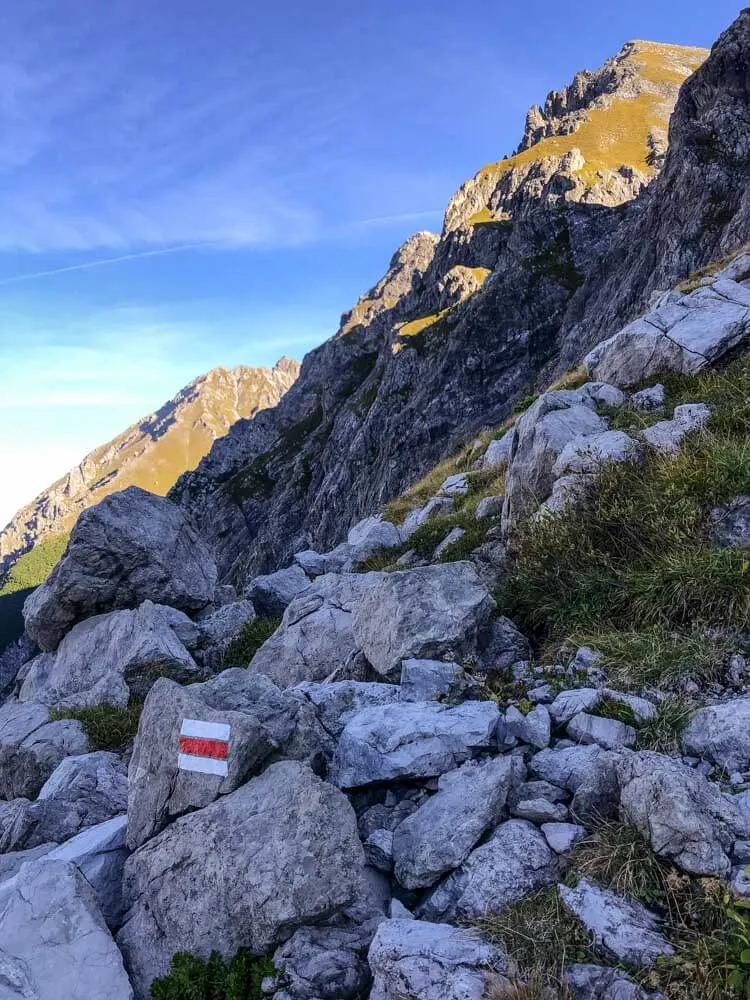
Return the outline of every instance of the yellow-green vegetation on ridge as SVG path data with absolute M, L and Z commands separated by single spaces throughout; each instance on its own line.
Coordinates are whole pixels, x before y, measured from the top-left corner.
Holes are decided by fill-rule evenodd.
M 590 186 L 604 173 L 626 165 L 646 174 L 654 173 L 649 161 L 649 135 L 655 126 L 666 128 L 671 110 L 671 103 L 665 100 L 665 88 L 678 86 L 706 59 L 707 51 L 699 48 L 687 48 L 640 41 L 635 43 L 630 59 L 644 82 L 643 92 L 630 99 L 614 96 L 608 105 L 591 109 L 579 127 L 570 134 L 544 138 L 528 149 L 486 166 L 477 175 L 478 181 L 488 178 L 499 179 L 511 169 L 520 168 L 546 157 L 561 157 L 575 148 L 580 149 L 586 164 L 574 171 Z M 489 221 L 492 217 L 487 209 L 474 214 L 472 222 Z
M 444 317 L 450 310 L 450 306 L 445 309 L 422 316 L 403 324 L 399 327 L 397 332 L 400 337 L 413 337 L 418 335 Z

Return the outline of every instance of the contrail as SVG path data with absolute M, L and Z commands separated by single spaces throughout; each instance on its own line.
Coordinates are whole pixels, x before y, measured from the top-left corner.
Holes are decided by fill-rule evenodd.
M 17 283 L 59 274 L 85 270 L 132 260 L 177 253 L 219 244 L 226 242 L 222 240 L 207 240 L 121 255 L 114 257 L 104 258 L 46 270 L 23 274 L 0 280 L 0 286 L 4 286 Z

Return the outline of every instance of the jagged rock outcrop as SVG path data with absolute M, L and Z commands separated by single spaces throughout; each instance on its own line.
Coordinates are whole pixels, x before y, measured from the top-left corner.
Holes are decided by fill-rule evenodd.
M 516 401 L 558 362 L 572 323 L 582 328 L 582 316 L 567 317 L 577 289 L 597 268 L 616 232 L 629 224 L 630 212 L 611 207 L 634 197 L 656 175 L 663 146 L 663 133 L 680 84 L 705 56 L 704 51 L 634 42 L 590 85 L 580 86 L 580 105 L 571 99 L 569 112 L 553 101 L 555 117 L 573 117 L 515 156 L 485 169 L 450 202 L 442 235 L 416 234 L 397 253 L 386 276 L 345 316 L 337 335 L 306 357 L 299 380 L 276 409 L 237 425 L 192 474 L 181 478 L 171 495 L 194 514 L 215 547 L 221 576 L 242 583 L 251 574 L 286 566 L 296 550 L 331 548 L 358 519 L 379 509 L 419 474 L 486 426 L 500 424 Z M 609 135 L 622 130 L 629 142 L 610 144 Z M 644 301 L 633 293 L 631 318 Z M 666 254 L 666 239 L 657 250 Z
M 68 533 L 82 510 L 99 503 L 105 496 L 133 485 L 163 496 L 180 474 L 195 467 L 220 437 L 238 420 L 250 418 L 260 411 L 277 404 L 299 374 L 299 362 L 283 357 L 273 368 L 253 368 L 242 366 L 232 369 L 217 368 L 196 379 L 154 413 L 144 418 L 113 440 L 95 449 L 65 476 L 19 511 L 0 533 L 0 581 L 20 555 L 30 550 L 41 538 Z

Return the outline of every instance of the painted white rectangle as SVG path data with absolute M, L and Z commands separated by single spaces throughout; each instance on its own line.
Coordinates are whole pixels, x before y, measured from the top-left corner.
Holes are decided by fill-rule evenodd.
M 228 773 L 228 765 L 227 761 L 210 758 L 178 753 L 178 768 L 184 770 L 211 774 L 226 777 Z
M 197 738 L 212 739 L 228 742 L 230 737 L 230 726 L 226 724 L 188 719 L 184 719 L 182 723 L 181 732 L 182 736 Z

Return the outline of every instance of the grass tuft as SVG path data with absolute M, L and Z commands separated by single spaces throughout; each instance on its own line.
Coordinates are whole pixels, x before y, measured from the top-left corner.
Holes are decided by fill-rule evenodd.
M 94 750 L 120 751 L 128 747 L 135 737 L 144 703 L 144 699 L 131 697 L 126 708 L 121 708 L 108 704 L 104 704 L 88 708 L 69 708 L 53 709 L 50 714 L 52 721 L 67 719 L 74 719 L 81 722 L 88 736 L 91 745 Z
M 281 624 L 281 619 L 260 616 L 251 620 L 244 625 L 239 635 L 229 644 L 224 653 L 223 661 L 226 666 L 236 665 L 247 666 L 257 651 L 271 636 Z
M 269 957 L 253 958 L 246 950 L 240 950 L 230 962 L 224 961 L 216 951 L 206 960 L 187 953 L 179 953 L 173 957 L 170 973 L 153 981 L 151 988 L 151 1000 L 262 1000 L 261 984 L 264 978 L 276 972 Z

